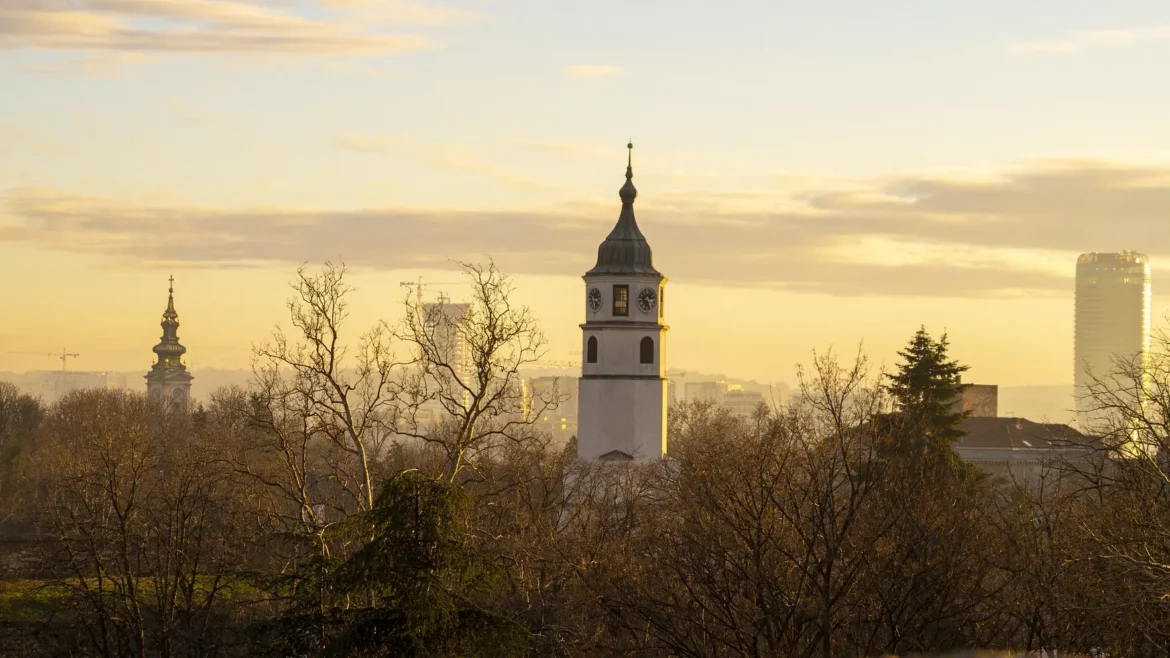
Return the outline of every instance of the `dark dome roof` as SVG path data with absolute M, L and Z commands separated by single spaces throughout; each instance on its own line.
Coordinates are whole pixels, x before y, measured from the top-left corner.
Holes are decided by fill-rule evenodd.
M 651 248 L 638 227 L 634 213 L 633 204 L 638 192 L 632 182 L 632 163 L 627 165 L 626 180 L 619 193 L 622 202 L 622 206 L 618 221 L 614 228 L 598 248 L 598 257 L 596 265 L 585 274 L 589 275 L 661 274 L 653 267 Z M 632 150 L 632 144 L 628 147 Z

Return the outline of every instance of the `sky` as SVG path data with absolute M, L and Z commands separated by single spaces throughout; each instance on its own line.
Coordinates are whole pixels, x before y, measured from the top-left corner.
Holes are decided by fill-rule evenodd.
M 1161 326 L 1170 299 L 1160 286 L 1170 262 L 1170 91 L 1160 75 L 1170 63 L 1170 4 L 1155 1 L 1005 0 L 640 1 L 400 0 L 2 0 L 0 12 L 0 371 L 59 367 L 48 352 L 82 353 L 69 367 L 88 370 L 147 370 L 172 272 L 189 368 L 247 368 L 251 348 L 287 317 L 288 283 L 299 264 L 343 261 L 351 268 L 353 333 L 400 315 L 406 280 L 429 280 L 428 294 L 462 295 L 453 261 L 493 261 L 515 278 L 517 297 L 541 319 L 553 360 L 579 359 L 585 272 L 618 215 L 628 139 L 633 139 L 638 220 L 669 286 L 667 365 L 792 384 L 796 365 L 828 349 L 849 358 L 861 347 L 876 367 L 890 367 L 917 327 L 946 334 L 970 381 L 1011 385 L 1072 383 L 1074 261 L 1080 252 L 1136 249 L 1153 259 L 1154 326 Z

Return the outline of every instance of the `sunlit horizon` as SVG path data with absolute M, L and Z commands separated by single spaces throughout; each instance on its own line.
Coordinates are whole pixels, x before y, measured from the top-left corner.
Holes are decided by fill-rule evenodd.
M 168 275 L 174 273 L 181 332 L 192 368 L 247 368 L 251 346 L 284 319 L 287 283 L 298 264 L 345 261 L 353 270 L 355 330 L 398 314 L 404 279 L 452 280 L 452 260 L 494 261 L 508 273 L 550 337 L 549 358 L 567 359 L 579 352 L 580 280 L 617 215 L 627 139 L 633 138 L 639 222 L 672 286 L 668 365 L 792 385 L 796 364 L 809 362 L 813 350 L 866 351 L 875 367 L 894 365 L 897 351 L 920 325 L 949 339 L 972 380 L 1004 386 L 1072 383 L 1073 280 L 1077 253 L 1134 249 L 1151 255 L 1155 328 L 1170 308 L 1160 287 L 1170 247 L 1161 228 L 1170 199 L 1170 97 L 1144 73 L 1170 54 L 1170 11 L 1156 3 L 1138 1 L 1059 13 L 1008 3 L 873 6 L 844 0 L 814 7 L 745 1 L 713 6 L 602 2 L 571 8 L 519 2 L 394 2 L 322 0 L 121 3 L 93 0 L 68 11 L 34 2 L 0 10 L 0 82 L 14 100 L 0 120 L 0 272 L 8 282 L 0 341 L 0 371 L 52 370 L 62 347 L 83 355 L 69 365 L 80 370 L 144 371 L 150 364 Z

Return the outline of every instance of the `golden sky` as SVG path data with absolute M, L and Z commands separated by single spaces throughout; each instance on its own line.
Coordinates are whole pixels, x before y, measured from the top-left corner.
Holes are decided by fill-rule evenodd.
M 671 366 L 788 383 L 813 349 L 853 353 L 861 341 L 876 365 L 895 363 L 894 353 L 922 323 L 934 334 L 946 330 L 971 380 L 1004 385 L 1072 382 L 1073 270 L 1078 252 L 1137 249 L 1152 256 L 1155 325 L 1167 308 L 1158 287 L 1170 242 L 1170 95 L 1150 77 L 1170 55 L 1170 9 L 1155 2 L 1070 3 L 1061 10 L 1010 2 L 781 3 L 539 2 L 472 0 L 438 3 L 401 0 L 84 0 L 67 6 L 48 0 L 15 0 L 0 7 L 0 277 L 0 371 L 56 367 L 46 353 L 66 347 L 83 355 L 73 367 L 94 370 L 147 369 L 172 272 L 190 368 L 246 368 L 250 346 L 284 318 L 287 283 L 299 262 L 344 261 L 353 268 L 355 330 L 398 315 L 406 280 L 453 281 L 451 259 L 495 260 L 515 281 L 550 336 L 550 359 L 577 358 L 583 274 L 617 216 L 627 137 L 633 136 L 638 220 L 669 283 L 667 360 Z

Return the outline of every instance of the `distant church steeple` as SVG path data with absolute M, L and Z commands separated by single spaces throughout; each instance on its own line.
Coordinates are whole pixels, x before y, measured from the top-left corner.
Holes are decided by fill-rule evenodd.
M 145 377 L 147 381 L 147 391 L 149 396 L 185 404 L 189 397 L 192 376 L 187 370 L 182 358 L 186 351 L 185 347 L 180 344 L 177 332 L 179 326 L 178 315 L 174 307 L 173 286 L 174 276 L 169 278 L 168 300 L 167 307 L 163 314 L 161 324 L 163 335 L 153 351 L 158 357 L 151 370 Z

